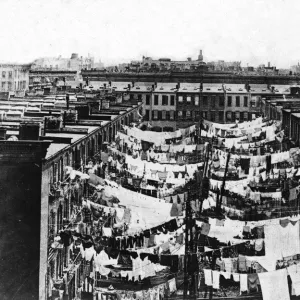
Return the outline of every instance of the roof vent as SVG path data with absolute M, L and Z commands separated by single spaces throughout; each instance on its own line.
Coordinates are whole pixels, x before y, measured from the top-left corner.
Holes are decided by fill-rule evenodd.
M 228 91 L 231 91 L 231 88 L 227 88 Z
M 239 91 L 243 91 L 243 89 L 241 88 L 239 88 Z
M 163 87 L 160 87 L 160 90 L 163 90 Z
M 262 89 L 262 91 L 266 91 L 266 89 Z
M 138 90 L 140 90 L 140 87 L 138 86 L 135 88 Z
M 222 89 L 223 88 L 218 88 L 218 91 L 221 91 Z
M 185 88 L 184 86 L 183 90 L 187 90 L 186 86 Z
M 206 90 L 212 90 L 210 88 L 206 88 Z

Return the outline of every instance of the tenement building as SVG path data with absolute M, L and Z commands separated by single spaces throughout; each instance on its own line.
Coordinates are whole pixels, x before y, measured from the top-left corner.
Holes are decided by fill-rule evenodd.
M 87 165 L 99 162 L 101 158 L 101 150 L 109 143 L 114 141 L 117 131 L 138 119 L 138 110 L 141 114 L 141 103 L 117 103 L 113 99 L 113 92 L 107 99 L 107 104 L 96 112 L 95 107 L 100 107 L 99 101 L 90 95 L 68 95 L 35 96 L 19 98 L 12 97 L 9 101 L 1 101 L 0 155 L 1 175 L 0 196 L 1 210 L 1 249 L 0 256 L 1 278 L 0 293 L 3 299 L 81 299 L 74 295 L 80 270 L 80 259 L 63 237 L 64 243 L 58 243 L 57 238 L 63 229 L 71 228 L 76 223 L 82 200 L 80 195 L 87 193 L 86 184 L 83 174 Z

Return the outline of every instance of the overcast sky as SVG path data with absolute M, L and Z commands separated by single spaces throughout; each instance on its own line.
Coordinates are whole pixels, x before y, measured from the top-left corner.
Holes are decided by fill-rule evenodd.
M 204 61 L 223 59 L 227 61 L 241 61 L 244 66 L 270 62 L 279 67 L 288 67 L 300 61 L 300 0 L 163 0 L 0 0 L 1 17 L 0 22 L 0 61 L 13 62 L 29 62 L 39 57 L 56 56 L 70 57 L 73 52 L 85 56 L 89 53 L 107 65 L 141 59 L 143 55 L 155 58 L 166 57 L 180 60 L 189 57 L 196 58 L 200 49 L 203 49 Z

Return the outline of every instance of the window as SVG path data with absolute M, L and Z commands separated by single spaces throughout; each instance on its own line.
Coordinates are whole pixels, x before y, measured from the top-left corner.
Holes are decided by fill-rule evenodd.
M 150 111 L 149 110 L 145 110 L 145 120 L 149 121 L 150 113 Z
M 219 119 L 219 122 L 223 122 L 224 120 L 224 112 L 223 111 L 219 111 L 218 115 Z
M 9 71 L 8 73 L 8 77 L 11 78 L 12 78 L 12 71 Z
M 183 97 L 181 96 L 178 97 L 178 102 L 182 102 L 181 103 L 183 102 Z
M 251 100 L 251 107 L 256 107 L 256 101 L 255 100 Z
M 153 120 L 157 120 L 158 118 L 158 111 L 156 110 L 155 109 L 152 113 L 152 118 Z
M 238 96 L 236 96 L 236 107 L 240 107 L 240 97 Z
M 244 107 L 248 107 L 248 97 L 246 96 L 244 96 Z
M 179 110 L 178 112 L 177 110 L 177 114 L 178 118 L 182 118 L 183 114 L 183 112 Z
M 230 107 L 232 106 L 232 96 L 228 96 L 227 101 L 227 106 Z
M 232 120 L 232 116 L 231 111 L 230 111 L 226 113 L 226 117 L 227 121 L 231 121 Z
M 142 95 L 140 94 L 138 94 L 138 100 L 141 100 L 142 99 Z
M 240 112 L 239 121 L 242 122 L 245 120 L 243 118 L 244 116 L 243 112 Z
M 158 95 L 154 95 L 154 105 L 158 105 Z
M 170 120 L 174 120 L 174 111 L 169 111 L 170 115 Z
M 173 106 L 175 105 L 175 96 L 173 95 L 171 95 L 170 100 L 170 105 Z
M 191 111 L 187 110 L 189 111 L 186 111 L 186 118 L 191 118 Z
M 189 104 L 191 101 L 191 96 L 187 96 L 186 100 Z
M 2 78 L 6 78 L 6 72 L 4 71 L 2 71 Z
M 244 121 L 247 121 L 248 119 L 248 112 L 244 112 Z
M 170 111 L 167 110 L 166 113 L 166 120 L 170 120 Z
M 236 120 L 240 120 L 240 112 L 236 111 L 235 114 L 235 118 Z
M 219 96 L 219 107 L 224 107 L 224 96 Z
M 165 120 L 166 120 L 166 111 L 162 111 L 162 118 L 160 119 Z
M 162 111 L 158 111 L 158 115 L 157 119 L 160 120 L 162 120 Z
M 203 111 L 202 114 L 203 118 L 206 119 L 207 119 L 207 111 Z
M 7 83 L 3 82 L 2 83 L 2 89 L 5 89 L 5 84 Z
M 199 96 L 195 96 L 194 100 L 195 106 L 199 106 Z
M 150 95 L 146 95 L 146 105 L 150 105 Z
M 10 82 L 8 82 L 8 90 L 11 91 L 12 89 L 12 83 Z
M 163 95 L 162 98 L 162 105 L 167 106 L 168 104 L 168 96 L 167 95 Z
M 211 107 L 215 107 L 216 101 L 216 97 L 214 94 L 211 98 Z
M 203 96 L 203 105 L 207 105 L 208 104 L 208 100 L 207 96 Z
M 211 118 L 211 122 L 212 120 L 214 123 L 215 119 L 215 111 L 211 111 L 210 114 Z

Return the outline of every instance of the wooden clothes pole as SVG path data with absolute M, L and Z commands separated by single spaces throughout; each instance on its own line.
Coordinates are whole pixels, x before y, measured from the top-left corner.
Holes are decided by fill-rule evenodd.
M 217 205 L 216 210 L 217 212 L 221 212 L 222 198 L 225 188 L 226 177 L 228 170 L 229 163 L 230 157 L 230 152 L 229 150 L 226 162 L 225 170 L 222 184 L 220 193 L 220 197 L 219 198 L 221 199 L 217 199 Z
M 187 201 L 186 199 L 185 220 L 185 247 L 184 266 L 184 292 L 183 296 L 185 300 L 187 296 L 188 285 L 188 281 L 189 277 L 187 272 L 187 268 L 188 260 L 187 258 L 189 253 L 189 229 L 188 231 L 189 225 L 189 217 L 190 211 L 189 213 L 190 203 L 190 190 L 189 188 L 188 194 Z

